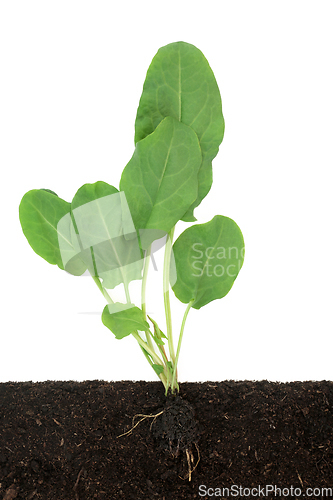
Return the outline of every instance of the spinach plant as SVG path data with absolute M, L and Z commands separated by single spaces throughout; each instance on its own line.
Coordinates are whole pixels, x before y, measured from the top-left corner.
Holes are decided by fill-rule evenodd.
M 224 134 L 224 123 L 220 93 L 213 73 L 205 57 L 199 49 L 189 43 L 177 42 L 160 48 L 152 61 L 147 73 L 135 121 L 135 147 L 133 155 L 122 172 L 119 189 L 102 181 L 80 187 L 70 203 L 62 199 L 49 189 L 32 189 L 23 196 L 19 209 L 20 220 L 23 232 L 34 251 L 48 262 L 75 276 L 88 272 L 107 301 L 102 314 L 102 322 L 119 340 L 131 334 L 138 343 L 144 355 L 164 385 L 166 394 L 178 392 L 177 367 L 186 319 L 191 308 L 199 309 L 213 300 L 224 297 L 230 290 L 243 263 L 244 241 L 239 227 L 228 217 L 217 215 L 210 222 L 189 226 L 173 244 L 174 228 L 178 221 L 196 222 L 193 212 L 208 193 L 212 184 L 212 161 L 216 156 Z M 147 314 L 146 286 L 153 245 L 164 237 L 163 291 L 166 331 L 162 331 L 155 319 Z M 174 345 L 170 303 L 170 288 L 186 306 L 176 349 Z M 132 304 L 130 294 L 130 282 L 141 279 L 141 305 Z M 122 283 L 127 303 L 114 302 L 111 290 Z

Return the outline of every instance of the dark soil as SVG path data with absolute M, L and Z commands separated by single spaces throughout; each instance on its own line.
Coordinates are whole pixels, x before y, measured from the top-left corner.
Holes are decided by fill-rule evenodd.
M 89 381 L 85 382 L 0 383 L 0 500 L 26 499 L 63 500 L 121 500 L 169 500 L 223 498 L 293 498 L 300 496 L 307 498 L 329 498 L 329 492 L 321 488 L 333 488 L 333 381 L 314 382 L 272 383 L 265 381 L 184 383 L 180 386 L 182 398 L 165 398 L 161 382 L 117 382 Z M 307 488 L 316 489 L 311 494 Z M 140 420 L 138 425 L 128 432 Z

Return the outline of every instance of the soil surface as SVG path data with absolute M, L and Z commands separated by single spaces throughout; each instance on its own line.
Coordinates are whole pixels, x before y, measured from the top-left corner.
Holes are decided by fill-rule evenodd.
M 63 500 L 178 500 L 220 498 L 330 498 L 330 491 L 324 488 L 333 488 L 333 381 L 283 383 L 236 381 L 196 383 L 181 383 L 180 390 L 182 400 L 166 399 L 161 382 L 118 382 L 88 381 L 82 382 L 0 383 L 0 500 L 28 499 Z

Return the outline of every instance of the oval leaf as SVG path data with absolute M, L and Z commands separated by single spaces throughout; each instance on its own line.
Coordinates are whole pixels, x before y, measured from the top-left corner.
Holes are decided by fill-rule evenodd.
M 130 304 L 115 303 L 113 304 L 108 304 L 104 309 L 102 315 L 102 323 L 115 335 L 117 339 L 121 339 L 138 330 L 145 331 L 149 329 L 149 324 L 145 321 L 143 311 L 134 305 Z
M 125 192 L 126 198 L 130 208 L 134 223 L 137 229 L 158 229 L 167 232 L 179 221 L 185 212 L 197 197 L 198 182 L 197 177 L 201 161 L 201 152 L 197 137 L 194 131 L 189 127 L 168 116 L 158 126 L 154 132 L 137 144 L 133 155 L 123 172 L 120 183 L 120 189 Z
M 70 204 L 47 190 L 43 189 L 35 189 L 26 193 L 22 199 L 19 208 L 19 216 L 22 229 L 30 245 L 37 254 L 51 264 L 56 265 L 61 269 L 64 269 L 59 247 L 59 241 L 65 241 L 67 245 L 72 243 L 68 240 L 68 235 L 64 233 L 59 233 L 57 228 L 59 220 L 66 215 L 70 213 Z
M 143 139 L 153 132 L 161 121 L 167 116 L 171 116 L 191 127 L 197 134 L 202 152 L 202 162 L 198 176 L 199 188 L 197 198 L 182 219 L 188 221 L 194 220 L 193 210 L 209 192 L 212 182 L 212 161 L 216 156 L 224 134 L 224 121 L 220 93 L 216 80 L 207 60 L 201 51 L 193 45 L 183 42 L 175 42 L 167 45 L 159 49 L 148 69 L 137 113 L 135 125 L 135 143 Z
M 177 280 L 173 288 L 175 294 L 180 301 L 187 303 L 194 299 L 193 307 L 199 309 L 213 300 L 224 297 L 230 290 L 242 266 L 244 258 L 244 242 L 242 234 L 238 226 L 232 219 L 221 216 L 215 216 L 210 222 L 193 226 L 184 231 L 176 241 L 173 247 L 177 273 Z
M 120 192 L 114 187 L 104 182 L 99 181 L 94 184 L 86 184 L 78 190 L 72 201 L 72 219 L 80 246 L 80 254 L 72 255 L 68 265 L 72 266 L 79 257 L 85 262 L 91 274 L 102 279 L 104 288 L 113 288 L 121 283 L 127 284 L 134 279 L 141 279 L 142 275 L 143 260 L 136 231 L 124 193 Z

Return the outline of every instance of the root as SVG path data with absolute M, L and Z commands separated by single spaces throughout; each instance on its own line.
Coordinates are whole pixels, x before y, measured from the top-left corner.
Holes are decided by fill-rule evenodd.
M 186 447 L 186 454 L 188 469 L 188 475 L 187 475 L 183 478 L 182 478 L 179 476 L 182 480 L 189 479 L 189 483 L 191 481 L 191 477 L 193 472 L 194 472 L 198 465 L 200 461 L 200 456 L 199 449 L 196 443 L 194 443 L 197 451 L 198 457 L 197 461 L 194 467 L 192 469 L 190 465 L 194 463 L 194 458 L 191 450 L 190 452 Z
M 75 493 L 75 499 L 78 500 L 79 500 L 78 490 L 77 492 L 77 490 L 80 478 L 81 475 L 84 469 L 83 467 L 82 467 L 78 474 L 76 482 L 73 488 L 73 489 Z
M 117 436 L 117 438 L 130 435 L 140 423 L 149 418 L 152 419 L 150 426 L 154 440 L 159 443 L 159 448 L 170 453 L 173 460 L 182 454 L 179 465 L 180 467 L 179 473 L 183 473 L 184 477 L 178 476 L 183 480 L 192 480 L 192 476 L 200 461 L 200 453 L 197 443 L 199 436 L 197 428 L 198 422 L 195 420 L 193 407 L 179 396 L 166 402 L 163 409 L 158 409 L 156 414 L 135 414 L 132 420 L 132 427 L 127 431 Z M 161 419 L 156 419 L 163 414 Z
M 155 415 L 151 415 L 137 414 L 133 417 L 132 422 L 132 428 L 128 431 L 122 434 L 117 436 L 117 438 L 130 434 L 141 422 L 148 418 L 153 418 L 150 428 L 150 430 L 155 421 L 158 416 L 164 413 L 164 410 Z M 144 417 L 142 418 L 134 425 L 134 421 L 136 417 Z

